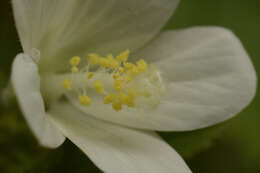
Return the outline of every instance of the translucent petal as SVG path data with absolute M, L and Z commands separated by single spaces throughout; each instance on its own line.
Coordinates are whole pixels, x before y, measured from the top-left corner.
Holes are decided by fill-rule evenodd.
M 41 67 L 46 71 L 53 70 L 61 70 L 65 65 L 66 61 L 59 62 L 62 60 L 67 59 L 72 56 L 77 55 L 83 56 L 89 53 L 95 52 L 100 54 L 105 53 L 118 53 L 126 49 L 134 50 L 139 48 L 156 35 L 172 14 L 180 0 L 109 0 L 73 0 L 13 0 L 13 5 L 16 23 L 20 38 L 25 52 L 29 51 L 32 48 L 38 48 L 42 53 Z
M 65 138 L 48 119 L 45 112 L 44 103 L 40 91 L 40 78 L 38 74 L 38 70 L 37 66 L 30 56 L 23 54 L 19 54 L 15 59 L 13 63 L 12 70 L 12 84 L 20 106 L 26 120 L 31 129 L 41 145 L 52 148 L 57 147 L 62 144 Z
M 65 104 L 63 105 L 57 105 L 52 108 L 51 112 L 52 116 L 50 117 L 57 126 L 64 134 L 67 137 L 76 145 L 103 171 L 107 173 L 121 173 L 122 171 L 125 173 L 171 173 L 175 172 L 182 173 L 191 173 L 191 172 L 182 159 L 173 149 L 154 133 L 150 132 L 140 131 L 119 126 L 98 120 L 79 111 L 69 104 Z

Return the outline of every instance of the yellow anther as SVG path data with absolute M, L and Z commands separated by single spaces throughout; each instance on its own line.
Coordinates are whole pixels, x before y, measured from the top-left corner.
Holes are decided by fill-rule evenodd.
M 88 79 L 90 79 L 94 76 L 94 72 L 88 72 Z
M 114 94 L 108 94 L 108 95 L 104 97 L 104 104 L 108 104 L 114 102 L 116 99 L 116 95 Z
M 128 94 L 127 106 L 130 107 L 135 107 L 135 105 L 136 91 L 133 89 L 129 89 Z
M 126 74 L 123 78 L 126 83 L 127 83 L 131 82 L 133 78 L 131 76 L 127 75 Z
M 128 97 L 126 104 L 128 107 L 135 107 L 134 99 L 130 97 Z
M 119 62 L 115 60 L 111 60 L 113 61 L 109 61 L 109 66 L 111 69 L 115 69 L 118 68 L 119 64 Z
M 141 59 L 142 60 L 137 61 L 136 65 L 137 64 L 138 71 L 141 72 L 147 71 L 148 67 L 148 66 L 145 60 Z
M 122 74 L 126 72 L 125 68 L 121 67 L 120 66 L 118 70 L 120 74 Z
M 114 78 L 115 80 L 120 78 L 120 75 L 117 73 L 116 72 L 113 76 L 113 80 Z
M 113 102 L 112 105 L 113 109 L 117 111 L 118 111 L 122 109 L 122 104 L 119 102 Z
M 91 66 L 98 64 L 99 63 L 99 59 L 101 58 L 99 55 L 95 54 L 89 54 L 88 57 L 87 57 L 90 63 L 90 65 L 93 65 Z
M 89 106 L 91 103 L 91 98 L 84 94 L 78 97 L 78 98 L 81 105 L 85 106 Z
M 65 79 L 62 84 L 63 87 L 67 90 L 71 90 L 71 81 L 67 79 Z
M 137 104 L 136 99 L 138 97 L 142 97 L 147 98 L 152 96 L 151 89 L 143 90 L 146 85 L 142 87 L 141 77 L 144 77 L 144 84 L 147 80 L 149 86 L 150 83 L 152 86 L 154 81 L 155 85 L 158 80 L 151 81 L 153 76 L 150 77 L 150 74 L 144 72 L 149 71 L 149 66 L 145 60 L 141 59 L 136 62 L 137 63 L 127 62 L 131 51 L 127 49 L 119 54 L 117 57 L 112 54 L 108 54 L 105 56 L 101 56 L 98 54 L 92 53 L 87 56 L 88 61 L 88 65 L 84 68 L 87 72 L 85 78 L 86 80 L 91 79 L 93 80 L 92 86 L 93 86 L 92 90 L 96 90 L 98 93 L 102 95 L 104 104 L 111 104 L 113 109 L 117 111 L 121 110 L 124 107 L 133 107 Z M 113 93 L 108 94 L 104 87 L 102 80 L 92 79 L 94 75 L 98 77 L 99 76 L 106 78 L 107 77 L 111 78 L 108 81 L 112 80 L 114 82 L 112 88 L 114 89 Z M 73 56 L 69 61 L 72 73 L 84 72 L 80 68 L 81 58 L 77 56 Z M 89 106 L 91 103 L 91 98 L 85 94 L 78 96 L 78 98 L 81 105 L 85 106 Z M 71 81 L 67 79 L 63 81 L 62 86 L 67 90 L 75 89 L 70 86 L 72 86 Z M 135 78 L 135 77 L 143 72 L 143 74 Z M 87 88 L 90 86 L 88 85 L 82 87 Z M 103 73 L 106 73 L 106 75 L 102 76 Z M 108 88 L 111 89 L 109 84 Z M 92 66 L 96 67 L 98 68 L 93 68 Z M 95 69 L 98 71 L 93 71 Z
M 71 58 L 70 61 L 70 65 L 73 66 L 78 66 L 80 62 L 81 58 L 79 56 L 75 56 Z
M 104 90 L 103 84 L 101 80 L 98 80 L 94 81 L 94 82 L 93 86 L 94 84 L 94 88 L 100 95 Z
M 135 66 L 129 70 L 128 71 L 128 75 L 134 77 L 138 75 L 139 73 L 138 68 Z
M 124 93 L 120 93 L 119 96 L 119 102 L 122 104 L 124 104 L 128 106 L 129 107 L 134 107 L 135 105 L 134 101 L 134 97 L 132 97 L 128 95 L 127 95 Z
M 122 62 L 126 62 L 128 59 L 130 52 L 130 50 L 128 49 L 118 55 L 117 58 L 118 61 Z
M 135 99 L 136 95 L 136 91 L 133 89 L 129 89 L 128 94 L 128 96 L 134 99 Z
M 114 80 L 114 86 L 115 90 L 120 91 L 123 89 L 123 81 L 119 79 L 115 79 L 117 80 Z
M 112 54 L 108 54 L 110 55 L 107 55 L 107 59 L 109 64 L 108 67 L 112 69 L 114 69 L 118 67 L 119 66 L 119 62 L 114 58 Z
M 132 63 L 126 62 L 125 64 L 124 62 L 124 66 L 128 69 L 131 69 L 135 67 L 136 66 Z
M 119 66 L 119 62 L 115 60 L 115 61 L 110 62 L 110 68 L 115 69 Z
M 100 58 L 99 61 L 99 65 L 103 67 L 109 67 L 109 60 L 105 58 Z
M 120 93 L 118 99 L 119 97 L 119 102 L 122 104 L 127 104 L 128 96 L 124 93 Z
M 78 67 L 74 66 L 71 68 L 71 72 L 73 73 L 77 73 L 79 71 Z

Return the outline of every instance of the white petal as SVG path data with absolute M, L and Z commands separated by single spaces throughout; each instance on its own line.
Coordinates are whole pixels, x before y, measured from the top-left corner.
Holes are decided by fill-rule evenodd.
M 142 57 L 148 57 L 152 61 L 154 60 L 156 65 L 162 70 L 164 77 L 169 83 L 167 97 L 165 103 L 162 107 L 162 113 L 169 118 L 175 130 L 190 130 L 198 128 L 206 127 L 230 118 L 237 114 L 249 104 L 255 95 L 256 89 L 256 73 L 249 57 L 238 38 L 230 31 L 226 29 L 218 27 L 196 27 L 178 31 L 170 31 L 161 34 L 159 38 L 155 40 L 138 54 Z
M 125 128 L 98 120 L 77 110 L 73 106 L 66 104 L 62 105 L 57 105 L 51 110 L 52 115 L 50 119 L 53 119 L 53 121 L 67 137 L 81 149 L 84 153 L 88 155 L 93 162 L 103 171 L 107 173 L 168 173 L 189 173 L 191 172 L 182 159 L 174 150 L 154 133 Z
M 225 120 L 232 117 L 238 113 L 249 104 L 255 94 L 256 86 L 256 74 L 248 56 L 238 39 L 230 32 L 221 28 L 196 28 L 180 31 L 171 31 L 163 33 L 149 45 L 137 54 L 137 57 L 146 57 L 160 67 L 163 77 L 166 81 L 166 92 L 160 104 L 157 108 L 151 110 L 129 109 L 116 112 L 112 109 L 110 105 L 101 105 L 91 106 L 87 108 L 82 107 L 74 101 L 73 103 L 88 114 L 107 121 L 131 127 L 145 129 L 163 131 L 176 131 L 191 130 L 209 126 Z
M 49 60 L 55 58 L 61 59 L 68 58 L 75 55 L 84 55 L 93 51 L 97 53 L 117 53 L 128 48 L 132 50 L 139 48 L 149 40 L 161 29 L 177 6 L 179 0 L 113 0 L 111 1 L 103 0 L 18 0 L 13 0 L 13 5 L 16 23 L 25 53 L 32 48 L 38 48 L 44 57 L 43 61 L 45 70 L 50 70 L 54 62 Z M 65 64 L 59 63 L 61 66 Z M 55 67 L 57 71 L 57 64 Z
M 12 70 L 12 75 L 11 77 L 14 90 L 18 100 L 19 104 L 27 122 L 41 145 L 52 148 L 57 147 L 62 144 L 65 138 L 53 125 L 47 118 L 45 115 L 45 111 L 44 104 L 40 91 L 40 78 L 38 74 L 38 70 L 37 66 L 29 56 L 24 54 L 19 54 L 15 59 L 13 63 Z

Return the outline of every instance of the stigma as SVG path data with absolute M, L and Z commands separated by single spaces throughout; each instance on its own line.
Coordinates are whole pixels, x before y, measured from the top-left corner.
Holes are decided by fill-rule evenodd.
M 116 111 L 119 111 L 125 108 L 127 109 L 131 109 L 142 106 L 145 104 L 150 104 L 159 101 L 163 85 L 159 70 L 147 63 L 143 58 L 135 62 L 131 62 L 128 60 L 130 55 L 130 50 L 127 49 L 116 56 L 112 54 L 107 54 L 105 57 L 95 53 L 88 54 L 88 56 L 84 59 L 78 56 L 74 56 L 69 61 L 70 73 L 71 73 L 70 77 L 63 80 L 62 86 L 68 93 L 72 92 L 77 93 L 77 97 L 78 103 L 82 106 L 89 107 L 92 103 L 93 97 L 97 97 L 102 100 L 103 104 L 112 106 L 110 107 Z M 80 88 L 75 85 L 81 83 Z M 77 75 L 82 77 L 76 77 Z

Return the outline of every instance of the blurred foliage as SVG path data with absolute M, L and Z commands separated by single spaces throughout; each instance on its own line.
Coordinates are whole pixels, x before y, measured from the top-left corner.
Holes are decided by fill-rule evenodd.
M 235 118 L 223 124 L 208 128 L 190 132 L 176 133 L 161 133 L 162 137 L 171 145 L 183 156 L 185 157 L 194 173 L 226 173 L 239 172 L 256 173 L 260 172 L 260 166 L 259 162 L 260 154 L 260 139 L 258 133 L 260 130 L 260 118 L 258 115 L 260 99 L 258 93 L 252 105 Z M 16 104 L 10 105 L 0 105 L 0 173 L 47 173 L 61 172 L 68 173 L 73 172 L 80 173 L 86 172 L 97 173 L 101 172 L 92 163 L 75 145 L 68 141 L 59 148 L 55 150 L 51 150 L 45 149 L 39 146 L 30 131 L 18 109 Z M 259 21 L 260 17 L 260 1 L 256 0 L 182 0 L 180 5 L 176 13 L 171 19 L 165 29 L 173 29 L 194 26 L 203 26 L 212 25 L 223 26 L 231 29 L 242 41 L 252 58 L 256 68 L 260 66 L 260 62 L 257 58 L 260 54 L 260 50 L 258 47 L 260 25 Z M 0 88 L 3 89 L 7 85 L 9 77 L 11 64 L 13 59 L 17 53 L 21 52 L 21 48 L 12 17 L 10 0 L 1 0 L 0 5 L 0 50 L 1 54 L 0 73 Z
M 175 149 L 186 159 L 190 159 L 195 155 L 201 152 L 202 151 L 207 149 L 213 145 L 216 139 L 216 138 L 220 136 L 224 130 L 226 126 L 222 124 L 215 126 L 211 127 L 194 131 L 186 132 L 178 132 L 164 133 L 160 133 L 161 136 Z
M 1 75 L 5 78 L 1 78 L 1 83 L 2 85 L 3 81 L 7 81 L 9 77 L 8 76 L 13 58 L 17 55 L 18 52 L 21 52 L 21 47 L 16 32 L 16 28 L 15 28 L 13 19 L 12 14 L 11 4 L 9 0 L 1 0 L 0 5 L 0 43 L 1 61 L 0 65 L 1 73 L 5 74 L 6 75 Z
M 13 111 L 9 111 L 8 114 L 4 113 L 1 113 L 0 120 L 0 172 L 7 173 L 22 173 L 27 172 L 36 168 L 40 170 L 44 170 L 49 166 L 55 163 L 53 159 L 51 159 L 50 155 L 54 155 L 46 149 L 40 147 L 32 136 L 31 133 L 21 117 L 17 112 Z M 47 164 L 41 164 L 43 163 L 49 163 Z
M 0 172 L 3 173 L 54 173 L 59 172 L 68 173 L 75 172 L 79 173 L 88 172 L 92 172 L 101 173 L 84 154 L 75 146 L 71 142 L 67 141 L 60 148 L 53 150 L 47 149 L 40 147 L 26 124 L 23 119 L 22 116 L 16 108 L 16 107 L 1 108 L 0 121 Z

